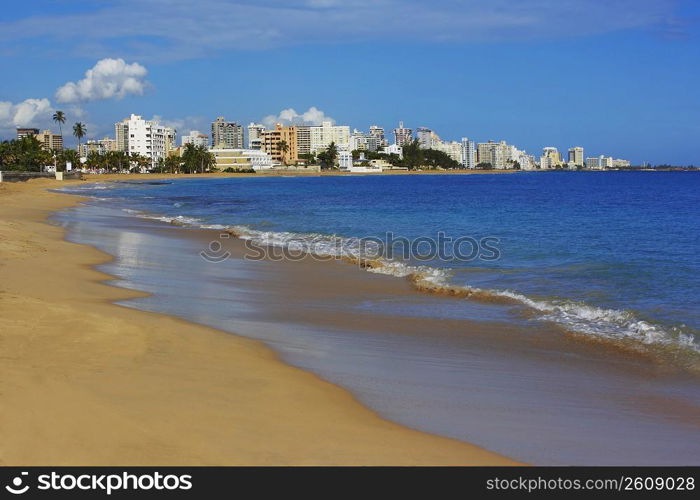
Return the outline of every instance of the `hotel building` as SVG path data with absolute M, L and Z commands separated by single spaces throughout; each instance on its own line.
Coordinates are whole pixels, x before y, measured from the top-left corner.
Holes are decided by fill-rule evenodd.
M 195 146 L 202 146 L 208 149 L 209 143 L 209 137 L 205 134 L 203 134 L 196 130 L 192 130 L 188 135 L 181 137 L 181 145 L 185 146 L 188 144 L 192 144 Z
M 273 130 L 266 130 L 261 133 L 260 138 L 260 151 L 270 156 L 273 161 L 282 163 L 286 165 L 298 162 L 297 130 L 297 126 L 289 126 L 285 127 L 278 123 Z M 285 142 L 287 146 L 287 150 L 283 151 L 282 145 Z
M 35 135 L 35 136 L 39 141 L 42 145 L 42 148 L 48 150 L 54 150 L 59 151 L 63 150 L 63 137 L 58 134 L 54 134 L 49 130 L 45 130 Z
M 325 121 L 319 126 L 313 126 L 309 127 L 310 135 L 310 152 L 315 153 L 327 149 L 330 144 L 334 142 L 338 150 L 348 150 L 350 139 L 350 131 L 349 126 L 335 126 L 329 121 Z
M 242 126 L 235 122 L 225 121 L 224 117 L 220 116 L 211 124 L 211 131 L 212 147 L 222 147 L 232 149 L 244 149 L 244 132 Z
M 151 160 L 151 168 L 155 167 L 160 159 L 164 159 L 175 146 L 176 129 L 162 125 L 154 120 L 144 120 L 141 116 L 132 114 L 129 118 L 115 124 L 115 133 L 117 150 L 131 154 L 136 153 L 143 155 Z

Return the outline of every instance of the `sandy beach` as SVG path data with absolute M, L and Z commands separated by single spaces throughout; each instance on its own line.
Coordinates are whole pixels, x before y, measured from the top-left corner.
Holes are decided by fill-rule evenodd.
M 140 294 L 105 284 L 111 277 L 92 268 L 111 259 L 94 248 L 65 241 L 63 228 L 46 223 L 49 214 L 79 203 L 79 198 L 46 191 L 67 184 L 48 180 L 37 180 L 19 184 L 0 184 L 0 349 L 3 357 L 0 366 L 0 463 L 4 465 L 113 465 L 402 464 L 515 464 L 512 460 L 476 446 L 415 431 L 387 421 L 361 405 L 349 392 L 302 370 L 284 364 L 263 344 L 164 315 L 133 310 L 112 303 Z

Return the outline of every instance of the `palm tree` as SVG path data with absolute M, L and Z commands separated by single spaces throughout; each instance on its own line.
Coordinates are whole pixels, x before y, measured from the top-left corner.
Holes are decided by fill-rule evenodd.
M 328 162 L 328 168 L 334 168 L 336 159 L 338 155 L 338 149 L 334 141 L 331 142 L 326 150 L 326 158 Z
M 281 158 L 284 165 L 286 165 L 286 154 L 289 150 L 290 148 L 288 143 L 284 140 L 280 140 L 277 144 L 277 147 L 281 154 Z
M 80 156 L 80 142 L 82 138 L 86 135 L 87 129 L 86 131 L 86 126 L 81 122 L 76 122 L 73 127 L 73 134 L 78 140 L 78 153 Z
M 62 124 L 65 123 L 66 119 L 65 114 L 63 111 L 57 110 L 53 115 L 53 121 L 59 124 L 60 134 L 62 138 Z

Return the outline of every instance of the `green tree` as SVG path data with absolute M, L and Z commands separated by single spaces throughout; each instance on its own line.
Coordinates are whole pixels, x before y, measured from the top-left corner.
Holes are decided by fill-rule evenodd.
M 424 159 L 424 150 L 421 149 L 419 141 L 416 139 L 413 140 L 403 145 L 402 149 L 403 155 L 403 163 L 411 170 L 419 169 L 423 165 Z
M 286 155 L 287 153 L 290 149 L 289 145 L 286 140 L 281 140 L 277 142 L 277 147 L 281 154 L 283 165 L 287 165 L 286 159 Z
M 65 114 L 63 111 L 57 110 L 53 115 L 52 117 L 53 121 L 59 124 L 59 128 L 61 137 L 63 137 L 62 134 L 62 124 L 64 124 L 66 120 Z
M 78 140 L 78 152 L 80 152 L 80 149 L 81 139 L 86 135 L 87 131 L 86 126 L 81 122 L 76 122 L 73 127 L 73 134 Z
M 330 169 L 335 167 L 338 154 L 338 149 L 335 143 L 331 142 L 325 150 L 318 153 L 317 156 L 322 165 L 322 168 Z
M 214 157 L 205 146 L 195 146 L 190 143 L 186 145 L 182 155 L 182 166 L 184 173 L 195 173 L 199 172 L 203 173 L 212 169 L 215 162 Z

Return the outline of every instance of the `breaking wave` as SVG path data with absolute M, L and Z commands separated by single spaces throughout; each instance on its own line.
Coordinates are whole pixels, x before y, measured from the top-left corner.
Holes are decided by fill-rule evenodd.
M 405 278 L 420 292 L 524 308 L 538 320 L 555 323 L 570 332 L 594 340 L 610 342 L 640 351 L 661 347 L 665 356 L 671 354 L 676 362 L 680 358 L 690 358 L 682 363 L 688 367 L 700 367 L 700 347 L 696 335 L 679 327 L 667 327 L 641 319 L 632 311 L 608 309 L 570 300 L 533 298 L 514 291 L 487 289 L 453 284 L 450 280 L 452 273 L 450 269 L 408 263 L 384 258 L 379 247 L 368 247 L 362 239 L 315 233 L 261 231 L 243 225 L 233 226 L 205 223 L 195 217 L 151 215 L 128 209 L 123 209 L 139 216 L 180 226 L 223 231 L 238 239 L 251 241 L 260 246 L 278 247 L 323 257 L 330 257 L 351 263 L 368 272 Z

